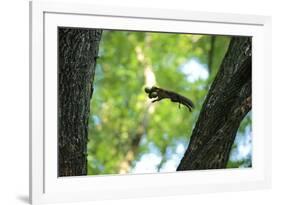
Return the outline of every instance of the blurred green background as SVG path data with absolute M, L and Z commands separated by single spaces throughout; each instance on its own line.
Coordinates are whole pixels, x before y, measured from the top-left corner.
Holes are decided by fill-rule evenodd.
M 94 82 L 94 91 L 91 102 L 91 113 L 89 123 L 88 161 L 88 175 L 105 174 L 171 172 L 175 171 L 188 145 L 189 138 L 198 116 L 205 97 L 227 50 L 231 36 L 223 36 L 161 33 L 141 32 L 115 31 L 104 30 L 102 37 Z M 251 113 L 249 113 L 241 123 L 231 154 L 227 167 L 231 168 L 244 167 L 251 167 L 251 153 L 252 149 L 251 134 Z M 173 103 L 169 100 L 165 100 L 152 104 L 144 91 L 144 87 L 150 87 L 154 85 L 174 91 L 191 99 L 195 105 L 195 109 L 190 113 L 186 107 Z

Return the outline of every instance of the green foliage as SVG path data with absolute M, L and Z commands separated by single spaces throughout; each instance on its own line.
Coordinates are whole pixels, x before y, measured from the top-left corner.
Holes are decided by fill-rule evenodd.
M 130 172 L 138 162 L 145 154 L 153 152 L 161 158 L 161 162 L 157 166 L 158 171 L 167 161 L 171 160 L 180 142 L 186 147 L 209 87 L 222 60 L 227 49 L 230 38 L 225 36 L 215 36 L 213 57 L 209 55 L 211 47 L 210 35 L 202 35 L 159 33 L 116 31 L 104 31 L 100 46 L 100 57 L 97 64 L 94 85 L 94 91 L 91 103 L 91 113 L 89 123 L 88 162 L 88 174 L 113 174 Z M 195 110 L 191 113 L 184 107 L 166 100 L 151 104 L 144 91 L 149 77 L 155 77 L 156 85 L 179 93 L 191 99 L 195 105 Z M 207 70 L 210 56 L 212 59 L 212 71 L 207 79 L 198 79 L 190 82 L 187 75 L 181 70 L 182 66 L 192 59 L 196 59 L 202 68 Z M 243 127 L 249 125 L 251 121 L 247 121 Z M 150 70 L 150 75 L 145 71 Z

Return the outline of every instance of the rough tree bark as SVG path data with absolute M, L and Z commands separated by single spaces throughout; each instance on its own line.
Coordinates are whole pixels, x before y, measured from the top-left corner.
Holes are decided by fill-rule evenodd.
M 183 170 L 190 170 L 213 169 L 226 168 L 231 148 L 234 142 L 235 137 L 240 124 L 245 115 L 250 111 L 252 106 L 251 87 L 252 60 L 251 53 L 251 37 L 233 37 L 230 43 L 229 48 L 223 60 L 222 64 L 205 100 L 195 127 L 192 134 L 189 145 L 177 169 L 178 171 Z
M 96 60 L 98 55 L 99 44 L 102 32 L 102 30 L 94 29 L 68 28 L 58 28 L 59 41 L 58 50 L 59 54 L 58 81 L 58 150 L 58 176 L 72 176 L 87 175 L 87 149 L 88 121 L 90 110 L 90 101 L 93 90 L 93 82 L 95 71 Z

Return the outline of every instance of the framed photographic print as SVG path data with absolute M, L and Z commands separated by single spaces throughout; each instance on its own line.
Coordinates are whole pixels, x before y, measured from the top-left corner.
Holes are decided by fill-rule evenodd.
M 271 181 L 271 83 L 270 79 L 271 71 L 271 21 L 270 17 L 154 9 L 111 7 L 88 4 L 37 1 L 30 3 L 30 126 L 30 198 L 32 204 L 154 196 L 225 191 L 244 190 L 270 187 Z

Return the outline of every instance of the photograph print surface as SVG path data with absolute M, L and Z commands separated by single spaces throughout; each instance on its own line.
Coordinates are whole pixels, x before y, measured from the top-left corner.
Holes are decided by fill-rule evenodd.
M 239 168 L 252 168 L 252 38 L 247 36 L 232 36 L 174 33 L 134 31 L 58 27 L 58 176 L 104 175 L 111 174 L 136 174 L 198 170 Z

